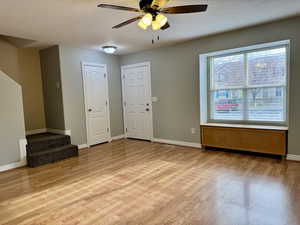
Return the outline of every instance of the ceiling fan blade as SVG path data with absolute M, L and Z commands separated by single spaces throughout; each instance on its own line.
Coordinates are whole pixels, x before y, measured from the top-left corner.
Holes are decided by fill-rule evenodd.
M 133 18 L 117 25 L 111 28 L 116 29 L 117 29 L 132 23 L 142 18 L 144 16 L 140 16 Z
M 202 12 L 206 11 L 208 6 L 207 4 L 204 4 L 200 5 L 194 5 L 178 6 L 166 8 L 160 11 L 163 13 L 172 14 L 195 13 L 200 12 Z
M 141 10 L 134 8 L 129 7 L 121 6 L 106 4 L 102 4 L 98 5 L 98 7 L 103 8 L 113 9 L 118 10 L 122 10 L 134 12 L 141 12 Z
M 170 26 L 169 22 L 168 21 L 164 26 L 161 27 L 161 30 L 165 30 L 171 27 Z

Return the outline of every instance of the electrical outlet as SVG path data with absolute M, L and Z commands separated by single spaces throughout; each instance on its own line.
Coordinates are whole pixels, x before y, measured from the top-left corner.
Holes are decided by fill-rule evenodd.
M 192 134 L 196 134 L 196 128 L 191 128 L 191 132 Z

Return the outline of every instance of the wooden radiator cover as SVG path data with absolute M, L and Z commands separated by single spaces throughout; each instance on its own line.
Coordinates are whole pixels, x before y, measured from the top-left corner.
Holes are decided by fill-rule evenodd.
M 254 152 L 271 154 L 284 156 L 286 155 L 287 137 L 287 131 L 285 130 L 260 129 L 233 127 L 222 127 L 205 125 L 201 125 L 201 135 L 202 145 L 206 146 L 230 149 L 237 150 L 242 150 Z

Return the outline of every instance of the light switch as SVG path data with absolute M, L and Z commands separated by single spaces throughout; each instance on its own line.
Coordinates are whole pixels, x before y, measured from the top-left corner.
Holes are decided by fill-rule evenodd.
M 56 82 L 56 88 L 59 89 L 60 89 L 60 82 Z
M 152 97 L 152 102 L 158 102 L 158 97 Z

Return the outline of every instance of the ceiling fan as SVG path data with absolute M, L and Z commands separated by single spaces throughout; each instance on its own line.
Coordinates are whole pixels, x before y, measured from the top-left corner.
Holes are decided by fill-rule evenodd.
M 168 2 L 170 0 L 140 0 L 139 5 L 140 9 L 122 6 L 106 4 L 101 4 L 97 7 L 119 10 L 123 10 L 127 11 L 144 13 L 145 14 L 133 18 L 117 25 L 112 28 L 117 29 L 137 21 L 140 20 L 138 24 L 139 27 L 145 30 L 151 25 L 153 30 L 160 30 L 158 29 L 164 30 L 169 29 L 170 25 L 166 16 L 162 14 L 176 14 L 195 13 L 202 12 L 206 11 L 208 6 L 207 4 L 193 5 L 188 5 L 165 8 L 164 7 Z

